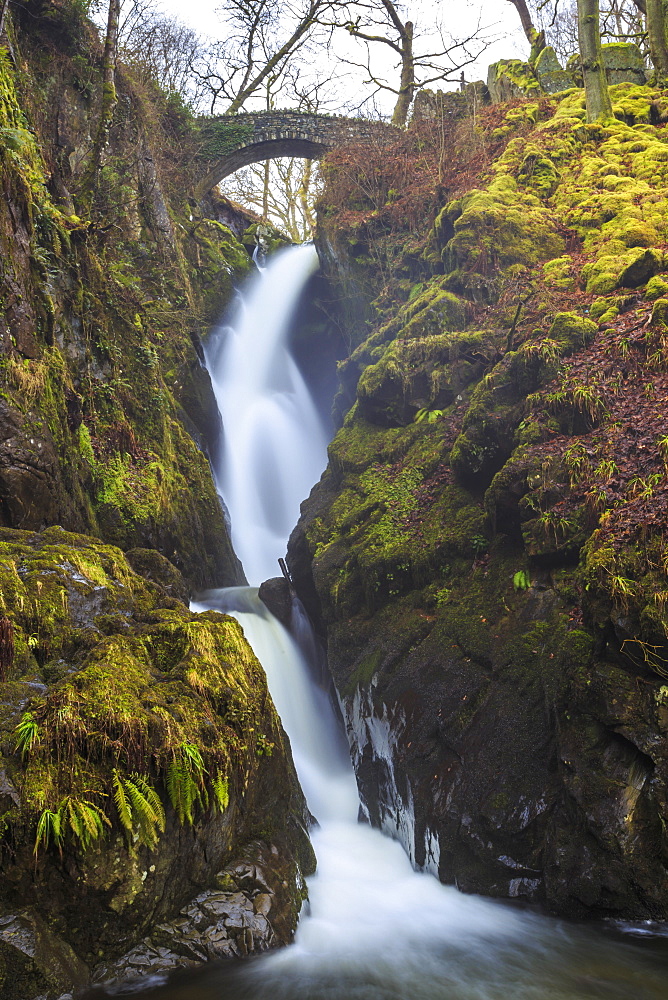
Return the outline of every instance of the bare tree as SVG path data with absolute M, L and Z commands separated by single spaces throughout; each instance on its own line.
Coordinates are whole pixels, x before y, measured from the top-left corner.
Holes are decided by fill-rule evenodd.
M 536 23 L 546 32 L 546 40 L 555 50 L 560 59 L 565 63 L 569 57 L 578 51 L 577 0 L 528 0 L 535 13 Z M 645 56 L 649 56 L 645 23 L 645 0 L 600 0 L 600 26 L 602 38 L 608 41 L 631 41 L 637 44 Z
M 664 80 L 668 75 L 668 47 L 666 34 L 666 9 L 662 0 L 645 0 L 648 37 L 651 59 L 659 79 Z
M 420 36 L 416 31 L 414 21 L 410 19 L 405 5 L 389 0 L 362 0 L 354 4 L 344 4 L 346 15 L 343 25 L 351 37 L 361 42 L 365 50 L 365 60 L 361 62 L 352 56 L 343 58 L 342 62 L 364 69 L 367 76 L 366 82 L 372 84 L 376 94 L 384 90 L 395 95 L 392 123 L 401 126 L 405 124 L 413 97 L 416 89 L 436 82 L 459 81 L 462 70 L 473 62 L 487 46 L 490 40 L 483 37 L 480 22 L 465 38 L 455 39 L 448 35 L 438 22 L 424 45 L 415 46 Z M 375 68 L 375 53 L 381 46 L 394 53 L 399 74 L 398 84 L 391 82 Z
M 155 81 L 166 91 L 180 94 L 187 103 L 197 107 L 203 94 L 201 85 L 193 71 L 197 68 L 203 43 L 196 32 L 179 21 L 150 12 L 145 18 L 135 20 L 130 30 L 126 30 L 122 39 L 120 55 L 124 63 L 130 67 L 136 76 L 145 81 Z
M 243 108 L 249 99 L 260 92 L 266 80 L 283 72 L 291 59 L 318 35 L 321 46 L 326 44 L 332 26 L 328 24 L 328 15 L 340 4 L 342 0 L 291 0 L 287 3 L 276 0 L 224 0 L 219 9 L 223 39 L 209 48 L 206 68 L 195 71 L 208 95 L 210 114 L 218 113 L 222 103 L 225 114 L 234 114 Z
M 220 187 L 225 195 L 255 210 L 267 221 L 283 231 L 295 242 L 302 242 L 312 236 L 315 221 L 313 203 L 320 189 L 320 175 L 311 161 L 287 157 L 243 168 L 225 180 Z

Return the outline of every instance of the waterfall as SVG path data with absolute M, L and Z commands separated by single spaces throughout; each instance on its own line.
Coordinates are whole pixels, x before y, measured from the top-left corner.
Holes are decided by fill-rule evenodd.
M 312 683 L 302 648 L 260 602 L 255 587 L 218 590 L 195 608 L 213 607 L 236 615 L 266 672 L 272 696 L 291 742 L 296 766 L 310 809 L 320 822 L 312 834 L 319 870 L 309 881 L 309 908 L 300 922 L 294 945 L 252 962 L 223 964 L 184 976 L 150 994 L 169 1000 L 475 1000 L 584 1000 L 605 996 L 609 1000 L 665 1000 L 664 967 L 625 943 L 523 910 L 462 894 L 427 874 L 414 871 L 401 845 L 357 820 L 359 801 L 348 751 L 327 696 Z M 304 282 L 315 266 L 315 251 L 308 247 L 289 250 L 271 260 L 266 271 L 255 278 L 228 325 L 215 334 L 206 354 L 224 422 L 224 442 L 215 473 L 230 514 L 235 547 L 253 584 L 273 574 L 300 505 L 325 464 L 325 441 L 316 412 L 287 348 L 289 318 Z
M 285 553 L 286 541 L 299 516 L 299 506 L 325 468 L 327 439 L 322 423 L 303 379 L 286 346 L 290 318 L 306 281 L 318 266 L 317 253 L 311 244 L 277 253 L 269 268 L 259 269 L 243 297 L 239 296 L 227 323 L 212 334 L 205 347 L 205 356 L 222 420 L 223 436 L 219 455 L 214 457 L 215 476 L 229 513 L 233 546 L 243 565 L 249 583 L 256 585 L 278 573 L 277 559 Z

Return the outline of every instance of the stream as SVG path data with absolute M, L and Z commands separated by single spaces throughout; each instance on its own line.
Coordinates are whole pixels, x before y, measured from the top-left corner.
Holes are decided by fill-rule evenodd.
M 360 804 L 344 734 L 326 693 L 312 682 L 304 648 L 260 603 L 256 588 L 265 579 L 277 575 L 277 559 L 284 554 L 287 538 L 299 515 L 299 505 L 325 468 L 327 436 L 308 390 L 288 350 L 289 321 L 304 284 L 317 265 L 315 249 L 305 246 L 282 251 L 255 277 L 227 323 L 211 336 L 205 355 L 222 415 L 224 435 L 213 473 L 229 511 L 234 546 L 251 585 L 212 592 L 194 609 L 214 608 L 236 615 L 267 674 L 270 691 L 291 742 L 297 771 L 310 808 L 319 823 L 312 836 L 319 870 L 309 881 L 309 900 L 292 946 L 255 959 L 217 964 L 176 975 L 170 982 L 140 994 L 160 1000 L 410 1000 L 668 1000 L 668 940 L 642 926 L 612 931 L 550 919 L 525 908 L 465 895 L 438 882 L 432 875 L 414 871 L 401 845 L 357 820 Z M 297 624 L 302 635 L 308 633 L 308 623 L 296 605 Z

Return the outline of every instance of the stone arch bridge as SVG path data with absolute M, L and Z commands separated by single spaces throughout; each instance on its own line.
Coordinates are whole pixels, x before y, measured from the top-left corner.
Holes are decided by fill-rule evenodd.
M 397 128 L 386 123 L 363 119 L 327 116 L 296 111 L 271 111 L 210 118 L 201 125 L 204 146 L 201 153 L 209 168 L 208 173 L 196 186 L 196 193 L 199 198 L 233 172 L 252 163 L 285 156 L 317 159 L 333 148 L 357 142 L 369 142 L 386 145 L 400 133 Z

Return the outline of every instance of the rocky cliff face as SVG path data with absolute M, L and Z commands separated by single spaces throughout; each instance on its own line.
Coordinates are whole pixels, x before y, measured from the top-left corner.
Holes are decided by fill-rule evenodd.
M 210 474 L 206 447 L 216 432 L 217 412 L 198 346 L 251 262 L 244 246 L 221 221 L 221 208 L 187 201 L 197 130 L 185 108 L 120 67 L 117 80 L 118 101 L 100 171 L 92 182 L 87 173 L 102 93 L 100 42 L 77 4 L 34 0 L 16 10 L 0 53 L 0 431 L 0 711 L 1 791 L 0 992 L 6 998 L 54 997 L 91 979 L 134 974 L 156 964 L 166 968 L 224 954 L 243 955 L 290 940 L 303 896 L 303 876 L 314 864 L 305 829 L 309 819 L 284 736 L 268 695 L 263 673 L 234 621 L 218 614 L 192 615 L 186 603 L 196 589 L 243 582 Z
M 329 659 L 341 699 L 366 812 L 371 820 L 402 840 L 416 863 L 466 891 L 533 900 L 564 916 L 667 917 L 666 867 L 666 710 L 668 659 L 666 496 L 666 219 L 668 146 L 665 93 L 625 84 L 612 88 L 615 121 L 586 125 L 582 92 L 490 109 L 458 125 L 447 140 L 421 123 L 381 165 L 368 150 L 355 175 L 344 158 L 330 162 L 321 223 L 324 254 L 345 299 L 371 288 L 366 336 L 340 369 L 343 425 L 331 446 L 328 470 L 305 506 L 288 559 L 296 582 L 327 638 Z M 429 231 L 417 222 L 419 205 L 431 222 Z M 365 181 L 345 197 L 352 175 Z

